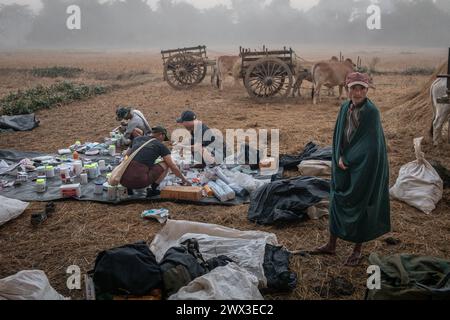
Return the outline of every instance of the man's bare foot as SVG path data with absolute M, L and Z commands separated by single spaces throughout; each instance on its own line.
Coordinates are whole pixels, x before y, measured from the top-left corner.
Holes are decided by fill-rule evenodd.
M 335 250 L 336 248 L 328 243 L 329 244 L 324 245 L 313 250 L 308 252 L 309 254 L 316 255 L 323 255 L 321 254 L 328 255 L 333 255 L 335 254 Z
M 354 250 L 350 256 L 347 259 L 345 263 L 346 266 L 355 266 L 359 265 L 360 261 L 361 261 L 362 255 L 361 251 Z

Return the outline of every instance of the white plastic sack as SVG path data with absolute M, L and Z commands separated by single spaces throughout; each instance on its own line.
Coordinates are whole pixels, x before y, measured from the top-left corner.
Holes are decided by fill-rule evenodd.
M 0 196 L 0 226 L 13 219 L 17 217 L 23 213 L 25 209 L 29 206 L 29 203 L 21 201 Z
M 156 259 L 159 263 L 168 249 L 175 246 L 179 246 L 185 239 L 194 238 L 198 240 L 200 251 L 206 260 L 207 259 L 221 255 L 225 255 L 231 258 L 240 266 L 257 278 L 260 287 L 267 287 L 267 280 L 264 274 L 263 264 L 266 244 L 277 245 L 278 243 L 275 234 L 258 231 L 242 231 L 218 225 L 179 220 L 168 220 L 165 226 L 155 237 L 150 246 L 151 251 L 155 254 Z
M 304 160 L 297 166 L 301 175 L 304 176 L 330 176 L 331 174 L 331 161 L 321 160 Z
M 203 258 L 206 260 L 216 257 L 220 255 L 224 255 L 232 259 L 237 264 L 256 277 L 260 283 L 261 287 L 266 287 L 266 279 L 263 266 L 266 242 L 266 239 L 262 238 L 256 239 L 245 239 L 239 238 L 221 237 L 195 233 L 188 233 L 179 238 L 179 243 L 180 243 L 193 238 L 197 239 Z
M 236 197 L 235 192 L 231 189 L 232 188 L 225 183 L 225 182 L 220 179 L 218 179 L 215 181 L 218 186 L 226 193 L 228 199 L 231 200 L 235 198 Z
M 223 170 L 223 173 L 227 178 L 230 183 L 233 183 L 238 185 L 247 190 L 250 194 L 259 188 L 268 183 L 272 180 L 269 179 L 262 180 L 260 179 L 256 179 L 249 175 L 244 173 L 239 172 L 235 172 L 228 170 Z
M 4 299 L 5 300 L 65 300 L 65 297 L 59 294 L 56 290 L 52 288 L 45 273 L 40 270 L 26 270 L 0 280 L 0 300 Z
M 224 174 L 224 170 L 225 171 L 229 170 L 225 168 L 221 169 L 220 167 L 216 167 L 213 169 L 217 177 L 229 186 L 235 193 L 239 195 L 244 193 L 244 188 L 239 185 L 236 183 L 235 183 Z M 220 187 L 220 183 L 218 183 L 219 185 Z
M 429 162 L 424 159 L 424 154 L 421 150 L 421 142 L 423 137 L 414 139 L 415 156 L 418 159 L 405 165 L 400 168 L 399 175 L 395 184 L 390 190 L 390 195 L 394 198 L 403 201 L 427 214 L 431 213 L 435 209 L 436 205 L 442 197 L 443 191 L 443 182 L 439 175 Z
M 218 199 L 222 202 L 226 202 L 226 201 L 230 200 L 229 196 L 217 183 L 213 181 L 209 181 L 207 184 L 211 189 L 216 197 Z
M 193 280 L 186 286 L 181 288 L 179 291 L 168 298 L 170 300 L 264 300 L 258 289 L 258 279 L 254 276 L 234 263 L 230 263 L 222 267 L 218 267 L 206 274 Z

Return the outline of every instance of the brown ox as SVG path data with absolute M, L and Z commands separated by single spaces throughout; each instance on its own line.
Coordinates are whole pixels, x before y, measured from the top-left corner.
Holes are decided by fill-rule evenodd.
M 216 65 L 213 69 L 213 72 L 211 76 L 211 84 L 215 87 L 220 89 L 218 90 L 223 90 L 223 82 L 226 76 L 232 76 L 234 79 L 234 84 L 238 81 L 240 77 L 241 65 L 241 58 L 238 56 L 219 56 L 216 61 Z
M 354 71 L 355 65 L 351 59 L 347 59 L 343 62 L 336 61 L 324 62 L 320 62 L 314 65 L 311 72 L 313 83 L 313 104 L 316 104 L 319 99 L 320 101 L 320 90 L 323 85 L 330 87 L 339 86 L 339 95 L 338 99 L 341 99 L 343 88 L 345 85 L 345 81 L 348 74 Z
M 303 81 L 305 80 L 309 82 L 313 83 L 311 68 L 312 65 L 308 66 L 307 62 L 306 64 L 301 64 L 296 66 L 295 69 L 295 80 L 292 92 L 292 97 L 295 97 L 295 94 L 297 91 L 299 98 L 301 95 L 300 89 Z M 325 85 L 328 89 L 328 96 L 334 96 L 334 86 L 328 86 L 326 83 Z M 327 62 L 339 62 L 338 58 L 336 56 L 332 56 L 330 60 Z

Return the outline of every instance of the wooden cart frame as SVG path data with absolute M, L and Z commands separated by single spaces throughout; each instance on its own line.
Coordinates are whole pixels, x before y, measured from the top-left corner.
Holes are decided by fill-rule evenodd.
M 293 58 L 294 52 L 291 48 L 287 49 L 271 51 L 267 50 L 264 46 L 262 51 L 253 51 L 240 47 L 240 56 L 242 60 L 241 76 L 248 93 L 255 101 L 264 103 L 265 102 L 285 100 L 288 97 L 292 89 L 293 83 L 294 67 Z
M 166 50 L 162 50 L 161 52 L 164 68 L 164 80 L 173 88 L 179 90 L 188 89 L 200 83 L 206 77 L 207 67 L 209 64 L 206 52 L 206 46 L 189 47 Z

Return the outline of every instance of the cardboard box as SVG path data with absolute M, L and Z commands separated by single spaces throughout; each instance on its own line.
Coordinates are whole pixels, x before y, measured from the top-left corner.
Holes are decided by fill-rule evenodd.
M 202 187 L 190 186 L 167 186 L 161 190 L 161 195 L 160 193 L 161 198 L 168 199 L 187 200 L 196 201 L 200 201 L 202 197 Z
M 81 191 L 80 184 L 78 183 L 76 184 L 64 185 L 60 186 L 60 194 L 61 198 L 81 197 Z

